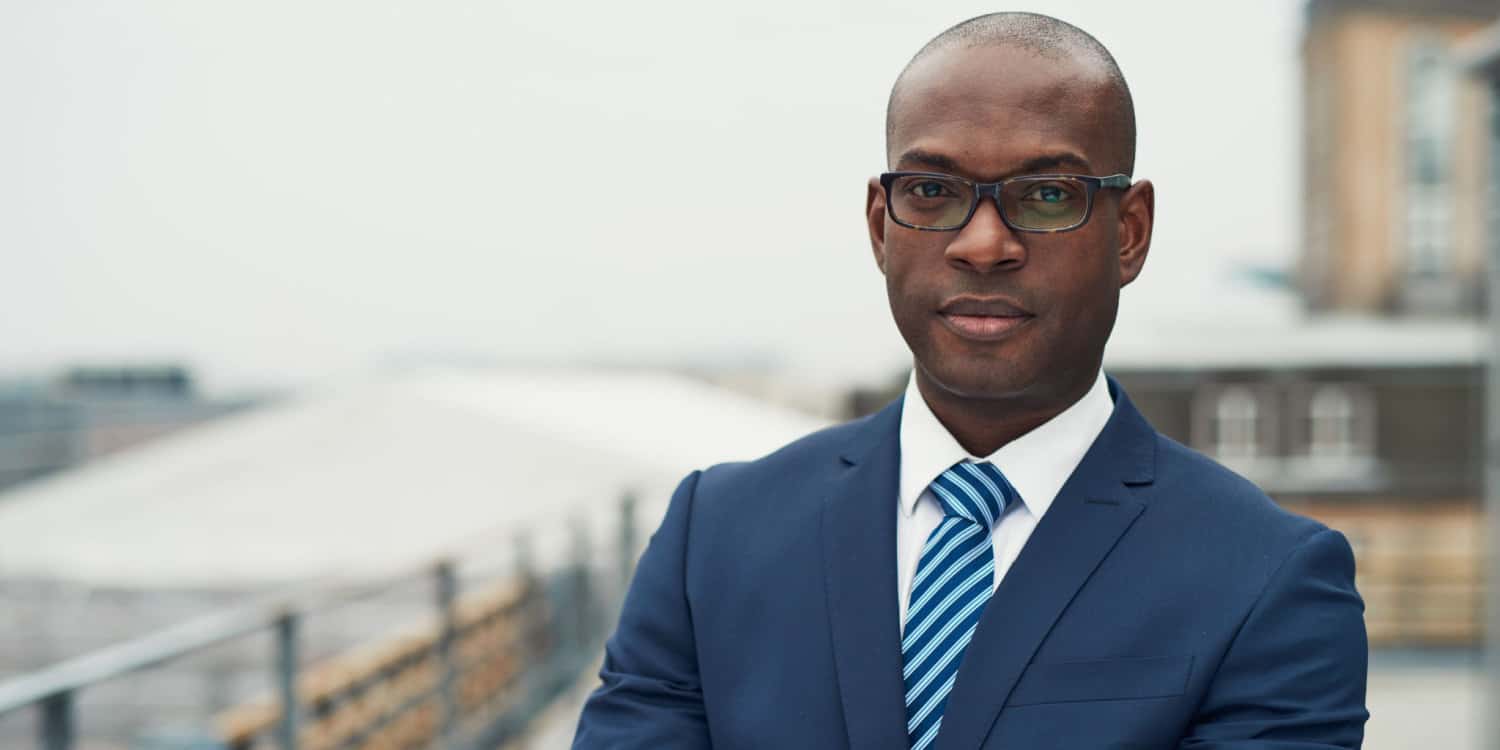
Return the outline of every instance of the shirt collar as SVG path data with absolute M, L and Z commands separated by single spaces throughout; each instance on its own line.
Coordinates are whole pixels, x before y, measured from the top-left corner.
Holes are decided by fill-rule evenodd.
M 1005 474 L 1030 512 L 1039 519 L 1050 506 L 1059 491 L 1110 418 L 1114 406 L 1102 368 L 1093 385 L 1082 398 L 1048 421 L 1006 444 L 987 457 L 975 457 L 966 451 L 932 412 L 916 385 L 915 372 L 909 377 L 901 413 L 899 501 L 902 513 L 910 517 L 927 486 L 951 466 L 961 460 L 990 461 Z

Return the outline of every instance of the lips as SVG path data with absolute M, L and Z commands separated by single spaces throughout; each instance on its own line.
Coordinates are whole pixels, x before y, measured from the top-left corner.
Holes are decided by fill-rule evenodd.
M 978 297 L 967 296 L 950 299 L 938 309 L 939 316 L 950 330 L 964 338 L 981 341 L 994 341 L 1005 337 L 1034 318 L 1031 312 L 1010 299 L 998 297 Z
M 950 299 L 938 309 L 940 313 L 954 315 L 992 317 L 1030 317 L 1031 313 L 1017 303 L 1002 297 L 982 297 L 964 296 Z

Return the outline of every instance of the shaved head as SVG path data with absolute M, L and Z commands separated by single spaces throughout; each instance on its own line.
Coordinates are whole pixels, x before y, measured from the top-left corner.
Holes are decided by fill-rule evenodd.
M 886 117 L 886 135 L 888 159 L 895 160 L 894 148 L 909 79 L 916 77 L 926 65 L 950 54 L 980 47 L 1011 47 L 1036 56 L 1038 65 L 1051 64 L 1059 76 L 1087 80 L 1092 98 L 1096 100 L 1098 125 L 1107 130 L 1112 152 L 1108 170 L 1132 175 L 1135 155 L 1136 129 L 1133 101 L 1125 79 L 1112 55 L 1097 39 L 1077 27 L 1046 15 L 1021 12 L 1003 12 L 984 15 L 964 21 L 939 34 L 920 49 L 899 75 L 891 90 Z M 992 72 L 995 77 L 1007 76 L 1008 70 L 997 69 Z

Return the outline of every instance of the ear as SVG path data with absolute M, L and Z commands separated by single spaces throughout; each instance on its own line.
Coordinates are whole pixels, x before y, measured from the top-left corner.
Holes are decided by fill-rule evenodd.
M 884 249 L 886 220 L 886 202 L 885 193 L 878 177 L 872 177 L 867 185 L 866 215 L 871 244 L 875 260 L 882 273 L 885 273 L 886 254 Z
M 1154 222 L 1154 187 L 1150 181 L 1141 179 L 1125 191 L 1120 201 L 1118 238 L 1119 242 L 1119 257 L 1122 287 L 1130 283 L 1140 274 L 1148 255 Z

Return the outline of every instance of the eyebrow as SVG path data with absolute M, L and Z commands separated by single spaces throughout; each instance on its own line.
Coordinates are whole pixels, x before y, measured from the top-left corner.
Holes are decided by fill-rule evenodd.
M 1076 167 L 1088 173 L 1091 169 L 1089 163 L 1080 155 L 1067 151 L 1059 151 L 1030 158 L 1011 171 L 1009 175 L 1036 173 L 1061 167 Z M 912 163 L 940 171 L 962 175 L 964 171 L 954 159 L 946 155 L 919 149 L 911 149 L 901 155 L 897 161 L 897 165 Z

